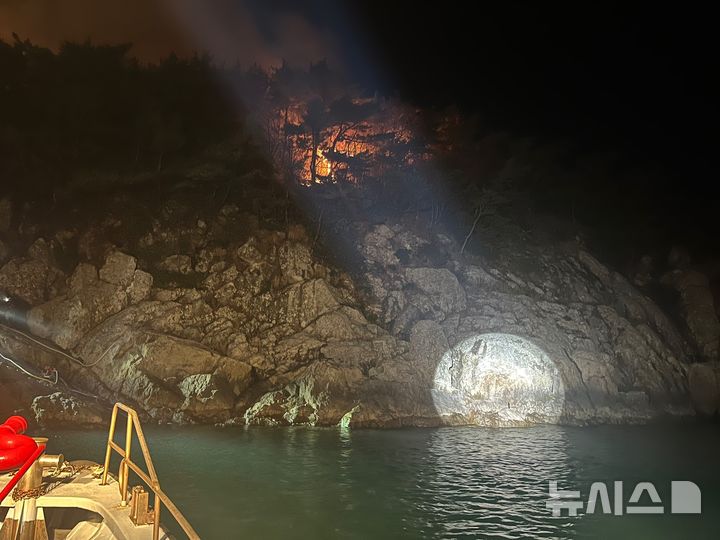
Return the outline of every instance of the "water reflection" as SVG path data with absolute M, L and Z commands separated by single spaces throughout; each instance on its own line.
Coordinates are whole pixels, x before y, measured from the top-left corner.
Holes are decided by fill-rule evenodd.
M 548 480 L 556 479 L 568 486 L 571 474 L 568 466 L 567 441 L 563 430 L 551 427 L 533 429 L 475 430 L 440 429 L 433 433 L 428 446 L 428 474 L 423 474 L 419 487 L 423 495 L 419 500 L 421 511 L 431 517 L 438 536 L 445 538 L 463 537 L 468 538 L 546 538 L 569 537 L 574 519 L 549 519 L 545 504 Z
M 338 431 L 338 475 L 339 479 L 338 486 L 340 498 L 342 502 L 344 512 L 352 512 L 354 509 L 354 499 L 352 491 L 352 434 L 349 427 L 341 427 Z
M 282 429 L 259 428 L 218 430 L 213 428 L 145 429 L 163 486 L 205 539 L 248 538 L 279 539 L 331 539 L 556 538 L 681 538 L 691 527 L 698 537 L 716 538 L 720 521 L 711 509 L 720 506 L 720 467 L 716 458 L 720 435 L 715 429 L 684 428 L 614 427 L 585 429 L 543 426 L 522 429 L 450 428 L 382 431 L 296 428 Z M 545 507 L 548 480 L 557 480 L 564 489 L 580 489 L 586 497 L 591 481 L 614 480 L 667 482 L 674 478 L 695 481 L 703 491 L 703 516 L 603 517 L 553 518 Z M 62 432 L 51 435 L 50 451 L 62 451 L 71 459 L 86 457 L 101 459 L 105 432 Z

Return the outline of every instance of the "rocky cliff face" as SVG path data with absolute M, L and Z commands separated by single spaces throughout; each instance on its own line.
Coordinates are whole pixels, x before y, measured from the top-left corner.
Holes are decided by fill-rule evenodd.
M 104 399 L 130 402 L 156 421 L 246 424 L 291 424 L 377 426 L 457 424 L 524 425 L 540 422 L 575 424 L 642 421 L 665 414 L 690 414 L 686 363 L 692 348 L 660 310 L 623 278 L 574 245 L 533 247 L 531 242 L 495 241 L 481 258 L 462 255 L 457 244 L 442 233 L 415 230 L 412 224 L 355 224 L 345 237 L 349 247 L 360 256 L 353 277 L 320 261 L 304 228 L 296 224 L 281 231 L 262 230 L 252 218 L 227 205 L 211 223 L 199 219 L 180 227 L 161 216 L 121 249 L 107 240 L 121 224 L 112 218 L 83 230 L 64 231 L 37 243 L 24 256 L 11 258 L 0 271 L 0 286 L 33 306 L 26 319 L 30 332 L 71 352 L 84 366 L 56 354 L 38 359 L 28 346 L 4 336 L 3 343 L 30 362 L 53 364 L 67 383 Z M 68 273 L 60 271 L 49 246 L 72 244 L 84 260 Z

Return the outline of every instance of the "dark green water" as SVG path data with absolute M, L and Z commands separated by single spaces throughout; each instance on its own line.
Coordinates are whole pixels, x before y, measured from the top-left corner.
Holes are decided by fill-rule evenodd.
M 458 428 L 393 430 L 388 431 L 293 428 L 157 428 L 145 429 L 161 483 L 205 539 L 333 539 L 472 538 L 663 538 L 720 538 L 720 430 L 715 426 L 684 425 L 623 427 L 502 429 Z M 545 506 L 549 480 L 557 480 L 561 489 L 580 489 L 585 502 L 592 481 L 607 481 L 612 499 L 612 480 L 624 480 L 626 503 L 637 481 L 653 481 L 666 506 L 666 515 L 587 515 L 553 518 Z M 49 451 L 63 451 L 69 459 L 87 458 L 102 461 L 105 433 L 66 431 L 50 433 Z M 702 489 L 702 515 L 670 515 L 669 511 L 670 480 L 691 480 Z

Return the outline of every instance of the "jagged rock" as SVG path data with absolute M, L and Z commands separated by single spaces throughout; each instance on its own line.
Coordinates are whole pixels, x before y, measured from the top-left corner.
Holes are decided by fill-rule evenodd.
M 259 248 L 259 243 L 257 237 L 251 237 L 248 241 L 237 249 L 236 254 L 238 259 L 251 266 L 266 264 L 265 258 Z
M 87 263 L 80 263 L 75 269 L 69 280 L 69 289 L 70 293 L 80 293 L 86 288 L 94 286 L 98 280 L 98 272 L 96 267 Z
M 91 368 L 69 365 L 67 378 L 107 399 L 126 399 L 158 421 L 209 422 L 375 426 L 460 424 L 525 425 L 537 422 L 584 423 L 641 421 L 663 414 L 690 413 L 686 362 L 691 349 L 668 318 L 626 280 L 583 251 L 505 242 L 492 246 L 493 260 L 466 260 L 450 237 L 413 231 L 398 224 L 372 226 L 359 224 L 347 231 L 363 260 L 357 271 L 368 280 L 356 289 L 347 277 L 339 278 L 314 258 L 306 233 L 256 230 L 235 243 L 213 243 L 213 231 L 240 217 L 237 208 L 228 208 L 206 227 L 188 226 L 204 240 L 192 240 L 188 249 L 179 247 L 184 228 L 167 229 L 160 218 L 139 243 L 190 254 L 170 259 L 164 271 L 198 271 L 202 278 L 195 288 L 152 289 L 152 274 L 139 270 L 135 258 L 113 250 L 99 273 L 92 265 L 80 264 L 69 280 L 67 293 L 32 310 L 31 329 L 76 352 Z
M 660 310 L 617 273 L 612 272 L 584 251 L 570 257 L 561 253 L 542 253 L 529 246 L 511 251 L 509 247 L 498 260 L 503 263 L 488 271 L 453 261 L 452 267 L 473 293 L 464 296 L 441 269 L 405 269 L 405 275 L 391 266 L 379 273 L 377 250 L 364 250 L 370 280 L 376 280 L 381 286 L 370 285 L 373 292 L 380 291 L 385 300 L 402 289 L 410 302 L 392 320 L 394 335 L 409 335 L 412 364 L 418 369 L 429 357 L 421 352 L 426 347 L 431 358 L 440 354 L 419 337 L 431 329 L 437 334 L 438 350 L 447 348 L 440 333 L 427 322 L 414 322 L 429 316 L 440 324 L 450 347 L 468 338 L 496 333 L 529 340 L 551 360 L 564 382 L 563 407 L 557 421 L 577 423 L 647 419 L 663 411 L 688 414 L 686 371 L 680 360 L 687 360 L 689 350 L 677 331 Z M 380 226 L 378 231 L 364 237 L 382 241 L 383 253 L 393 252 L 401 245 L 390 228 Z M 476 422 L 498 424 L 495 418 L 452 414 L 442 421 L 452 423 Z M 386 402 L 382 405 L 410 416 L 412 405 Z M 373 421 L 367 407 L 362 407 L 354 417 L 361 422 Z M 506 418 L 500 424 L 521 425 L 529 418 Z M 443 374 L 435 358 L 425 373 Z M 384 373 L 404 373 L 397 365 L 391 369 L 380 365 Z M 423 423 L 421 410 L 415 409 L 414 421 Z M 416 386 L 421 382 L 410 373 L 404 376 Z M 413 399 L 422 405 L 425 396 L 414 392 Z M 454 253 L 450 245 L 442 248 Z
M 682 314 L 686 323 L 690 339 L 697 348 L 702 359 L 706 361 L 720 360 L 720 322 L 716 313 L 713 294 L 707 277 L 698 271 L 690 270 L 675 270 L 663 276 L 662 281 L 666 284 L 671 286 L 679 293 L 682 307 Z
M 379 225 L 367 233 L 358 247 L 366 260 L 383 268 L 391 268 L 397 266 L 400 262 L 395 253 L 397 249 L 392 243 L 395 233 L 387 225 Z
M 78 366 L 78 376 L 91 379 L 86 383 L 102 397 L 114 400 L 121 399 L 134 403 L 158 421 L 185 421 L 189 422 L 223 420 L 231 415 L 236 396 L 243 394 L 252 380 L 252 368 L 245 362 L 211 351 L 194 341 L 154 332 L 147 329 L 149 325 L 164 320 L 160 327 L 173 327 L 172 319 L 181 314 L 181 306 L 170 303 L 147 301 L 127 308 L 96 326 L 84 338 L 78 354 L 86 363 L 94 365 L 89 373 Z
M 33 333 L 44 338 L 50 339 L 63 348 L 72 348 L 78 344 L 85 333 L 111 315 L 120 311 L 126 304 L 126 294 L 120 289 L 109 283 L 98 280 L 91 284 L 86 282 L 84 287 L 76 290 L 68 295 L 59 297 L 32 309 L 28 315 L 28 325 Z M 85 277 L 71 280 L 71 282 L 82 281 Z
M 286 283 L 292 284 L 299 283 L 314 277 L 314 260 L 308 248 L 301 243 L 287 242 L 279 249 L 279 263 L 282 274 L 285 279 Z
M 103 266 L 98 273 L 100 279 L 109 283 L 119 285 L 128 285 L 132 279 L 136 269 L 137 262 L 135 258 L 131 256 L 115 250 L 108 255 Z
M 0 270 L 0 289 L 4 290 L 11 294 L 16 296 L 31 305 L 37 305 L 49 299 L 63 289 L 64 276 L 61 271 L 51 266 L 43 260 L 23 258 L 9 260 Z
M 73 426 L 96 427 L 104 425 L 106 415 L 100 406 L 89 404 L 72 395 L 57 392 L 49 395 L 36 397 L 33 401 L 31 406 L 37 422 L 42 426 L 53 428 L 67 426 Z
M 85 289 L 81 294 L 56 298 L 31 310 L 28 315 L 28 325 L 34 334 L 51 340 L 63 348 L 72 348 L 76 346 L 84 335 L 97 324 L 111 315 L 120 311 L 125 305 L 126 296 L 107 283 L 99 282 L 95 286 Z
M 233 335 L 229 336 L 226 350 L 229 357 L 239 359 L 243 359 L 249 357 L 255 352 L 249 343 L 244 333 L 234 333 Z
M 246 410 L 244 417 L 246 424 L 285 425 L 316 425 L 320 410 L 325 404 L 328 398 L 327 393 L 315 391 L 315 379 L 307 377 L 287 385 L 283 390 L 270 392 L 264 395 L 251 407 Z
M 151 278 L 147 273 L 135 270 L 136 262 L 134 258 L 118 252 L 113 252 L 107 258 L 99 273 L 91 264 L 80 263 L 69 280 L 69 288 L 67 293 L 32 309 L 28 315 L 28 325 L 33 333 L 48 339 L 65 348 L 73 348 L 78 345 L 85 334 L 101 322 L 125 308 L 129 303 L 138 302 L 150 294 Z
M 153 300 L 161 302 L 178 302 L 186 293 L 188 289 L 178 288 L 167 289 L 163 288 L 156 288 L 151 290 L 151 296 Z
M 227 414 L 234 406 L 234 398 L 227 386 L 219 377 L 209 373 L 191 375 L 185 378 L 179 383 L 178 387 L 185 399 L 181 407 L 182 413 L 191 415 L 192 419 L 210 421 Z
M 134 273 L 133 278 L 127 289 L 128 299 L 130 304 L 134 304 L 146 299 L 150 296 L 153 283 L 153 279 L 152 275 L 141 270 L 136 270 Z

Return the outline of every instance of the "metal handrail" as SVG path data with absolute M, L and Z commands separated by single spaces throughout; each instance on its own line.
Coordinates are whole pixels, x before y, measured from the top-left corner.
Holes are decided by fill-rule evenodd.
M 159 540 L 161 506 L 164 504 L 178 523 L 190 540 L 200 540 L 199 536 L 181 512 L 161 489 L 137 412 L 129 406 L 118 402 L 113 406 L 101 484 L 106 486 L 112 451 L 117 452 L 122 458 L 119 469 L 118 478 L 122 506 L 127 506 L 128 498 L 128 491 L 129 469 L 136 473 L 140 478 L 154 493 L 154 499 L 153 540 Z M 124 448 L 114 442 L 114 437 L 118 410 L 124 411 L 127 415 L 126 439 Z M 148 472 L 147 473 L 131 460 L 131 452 L 133 427 L 138 438 Z

